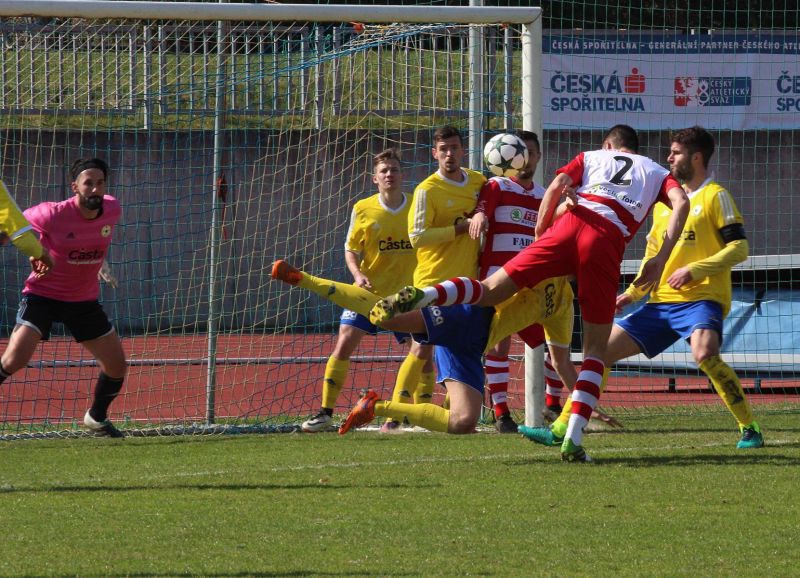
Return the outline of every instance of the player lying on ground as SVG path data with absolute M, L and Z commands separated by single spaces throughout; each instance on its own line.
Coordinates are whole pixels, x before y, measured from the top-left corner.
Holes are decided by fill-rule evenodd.
M 689 210 L 689 203 L 686 193 L 668 171 L 651 159 L 637 154 L 639 144 L 637 132 L 627 125 L 616 125 L 605 133 L 601 150 L 582 152 L 558 171 L 542 199 L 536 225 L 536 240 L 480 284 L 469 278 L 462 281 L 473 290 L 463 292 L 446 290 L 442 285 L 420 288 L 409 287 L 383 301 L 374 310 L 376 319 L 390 318 L 394 313 L 432 305 L 472 304 L 491 305 L 503 302 L 523 287 L 534 287 L 545 280 L 562 276 L 575 276 L 578 280 L 578 300 L 581 311 L 583 335 L 583 362 L 573 393 L 572 412 L 561 449 L 561 460 L 573 462 L 591 462 L 582 445 L 583 430 L 599 400 L 606 345 L 611 331 L 623 252 L 655 202 L 662 201 L 673 209 L 660 250 L 643 267 L 634 284 L 645 289 L 658 281 L 672 250 L 680 235 Z M 555 221 L 565 189 L 572 189 L 571 208 Z
M 415 340 L 436 345 L 437 380 L 446 386 L 450 399 L 450 410 L 431 403 L 410 404 L 379 400 L 376 393 L 370 390 L 361 398 L 339 431 L 342 435 L 352 428 L 367 424 L 377 415 L 401 420 L 406 417 L 410 423 L 430 430 L 458 434 L 473 433 L 480 417 L 483 398 L 484 377 L 481 359 L 484 353 L 502 339 L 535 323 L 540 323 L 544 326 L 554 359 L 569 359 L 568 345 L 571 339 L 573 318 L 573 293 L 565 277 L 545 281 L 533 288 L 522 290 L 497 307 L 482 307 L 467 305 L 451 307 L 430 307 L 395 316 L 380 326 L 391 331 L 411 333 Z M 293 267 L 284 261 L 278 261 L 273 265 L 272 278 L 309 290 L 341 306 L 367 315 L 380 298 L 369 291 L 350 285 L 312 276 Z

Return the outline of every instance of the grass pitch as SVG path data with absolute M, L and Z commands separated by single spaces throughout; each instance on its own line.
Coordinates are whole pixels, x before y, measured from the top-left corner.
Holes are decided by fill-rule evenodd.
M 4 529 L 0 547 L 0 576 L 258 576 L 709 576 L 795 576 L 800 560 L 795 543 L 800 524 L 797 482 L 800 471 L 800 426 L 796 415 L 770 415 L 761 420 L 768 446 L 761 450 L 735 450 L 737 435 L 728 417 L 626 419 L 625 431 L 587 434 L 585 444 L 595 464 L 562 464 L 556 448 L 544 448 L 512 435 L 487 434 L 457 437 L 440 434 L 287 434 L 157 438 L 38 440 L 7 442 L 0 445 L 0 513 Z

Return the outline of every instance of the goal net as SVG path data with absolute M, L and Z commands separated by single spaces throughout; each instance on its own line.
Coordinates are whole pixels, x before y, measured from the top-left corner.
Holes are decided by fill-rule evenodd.
M 744 213 L 752 257 L 734 270 L 734 306 L 725 326 L 724 358 L 738 371 L 756 414 L 800 408 L 797 274 L 800 246 L 792 197 L 800 87 L 796 70 L 797 34 L 720 32 L 696 35 L 642 30 L 542 30 L 537 8 L 463 8 L 140 2 L 1 0 L 0 5 L 0 148 L 3 178 L 21 208 L 71 197 L 67 167 L 78 157 L 97 156 L 110 162 L 110 191 L 124 207 L 108 260 L 118 286 L 101 282 L 101 302 L 121 336 L 131 366 L 123 391 L 110 410 L 114 422 L 135 433 L 290 431 L 319 407 L 325 364 L 334 347 L 340 309 L 318 297 L 270 280 L 271 263 L 280 257 L 318 275 L 349 283 L 343 246 L 353 203 L 373 193 L 371 156 L 389 146 L 402 153 L 406 192 L 435 170 L 430 141 L 436 127 L 453 124 L 468 136 L 469 167 L 480 170 L 482 145 L 494 133 L 526 127 L 541 134 L 544 154 L 535 180 L 544 184 L 579 151 L 599 148 L 602 129 L 622 121 L 639 129 L 644 153 L 664 164 L 671 131 L 700 123 L 710 129 L 718 142 L 712 168 Z M 52 338 L 39 346 L 28 367 L 5 381 L 0 389 L 0 436 L 74 435 L 90 401 L 99 367 L 57 323 Z M 633 358 L 615 367 L 600 406 L 618 416 L 726 411 L 703 375 L 696 371 L 688 347 L 681 342 L 656 359 Z M 366 385 L 388 397 L 407 349 L 384 333 L 361 341 L 335 411 L 346 412 Z M 17 250 L 0 249 L 0 350 L 8 343 L 29 265 Z M 513 342 L 509 404 L 519 421 L 525 409 L 523 345 Z M 640 233 L 626 252 L 624 283 L 631 281 L 645 246 Z M 577 316 L 572 357 L 580 362 L 580 322 Z
M 356 7 L 98 2 L 32 2 L 3 2 L 0 99 L 3 178 L 21 207 L 71 197 L 67 168 L 76 157 L 99 156 L 110 163 L 109 191 L 121 201 L 123 212 L 108 260 L 118 287 L 102 282 L 100 299 L 122 338 L 131 367 L 122 393 L 112 406 L 112 419 L 130 431 L 222 431 L 291 429 L 319 406 L 323 370 L 334 345 L 340 309 L 315 296 L 270 280 L 271 262 L 281 257 L 315 274 L 350 283 L 342 254 L 352 204 L 373 193 L 371 156 L 390 146 L 399 149 L 403 159 L 406 192 L 436 169 L 429 145 L 434 128 L 451 123 L 468 135 L 471 167 L 480 170 L 480 153 L 486 135 L 523 126 L 523 48 L 539 9 L 370 8 L 371 22 Z M 41 344 L 28 367 L 5 382 L 0 400 L 0 429 L 5 436 L 75 431 L 89 403 L 98 371 L 95 360 L 56 323 L 52 339 Z M 399 362 L 407 352 L 385 333 L 364 340 L 354 356 L 347 386 L 338 401 L 337 412 L 349 408 L 366 385 L 390 396 Z M 18 251 L 4 249 L 2 255 L 0 346 L 7 344 L 29 267 Z

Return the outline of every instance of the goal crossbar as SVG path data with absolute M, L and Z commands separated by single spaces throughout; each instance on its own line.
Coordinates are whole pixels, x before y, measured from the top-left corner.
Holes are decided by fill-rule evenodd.
M 157 19 L 184 19 L 214 21 L 248 20 L 261 21 L 301 20 L 331 22 L 353 21 L 375 23 L 400 22 L 419 23 L 442 22 L 465 24 L 493 24 L 500 23 L 529 24 L 540 19 L 542 8 L 529 7 L 461 7 L 397 6 L 309 5 L 289 4 L 218 4 L 195 2 L 174 2 L 87 0 L 0 0 L 0 16 L 9 17 L 38 16 L 72 18 L 70 17 Z

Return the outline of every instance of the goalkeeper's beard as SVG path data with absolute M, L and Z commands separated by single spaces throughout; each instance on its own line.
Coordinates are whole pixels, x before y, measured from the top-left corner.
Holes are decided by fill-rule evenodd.
M 80 195 L 80 201 L 81 206 L 88 210 L 92 211 L 101 210 L 103 203 L 103 197 L 98 195 L 94 195 L 87 197 Z

